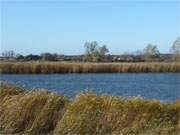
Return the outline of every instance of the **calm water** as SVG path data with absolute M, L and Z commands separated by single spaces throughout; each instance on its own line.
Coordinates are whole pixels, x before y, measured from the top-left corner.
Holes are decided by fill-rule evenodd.
M 69 97 L 74 97 L 77 92 L 89 89 L 99 93 L 105 93 L 113 95 L 128 96 L 140 96 L 151 99 L 159 99 L 165 101 L 173 101 L 180 98 L 180 78 L 178 73 L 141 73 L 137 74 L 129 73 L 116 73 L 112 74 L 53 74 L 35 75 L 29 74 L 25 75 L 21 74 L 15 75 L 1 75 L 1 80 L 7 81 L 11 83 L 19 85 L 29 89 L 38 88 L 43 88 L 58 92 L 63 94 Z

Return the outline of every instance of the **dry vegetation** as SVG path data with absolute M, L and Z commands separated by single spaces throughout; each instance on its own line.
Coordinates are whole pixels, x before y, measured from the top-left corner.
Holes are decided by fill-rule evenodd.
M 65 111 L 65 107 L 68 103 L 69 101 L 65 97 L 57 95 L 58 94 L 47 92 L 49 91 L 44 90 L 40 90 L 26 91 L 16 87 L 1 83 L 0 98 L 0 133 L 4 134 L 23 133 L 45 134 L 53 132 L 54 129 L 58 121 L 63 115 Z
M 0 97 L 0 134 L 40 134 L 69 135 L 85 135 L 83 134 L 92 135 L 160 135 L 158 134 L 167 135 L 177 135 L 180 130 L 180 119 L 179 115 L 180 111 L 180 103 L 179 101 L 172 103 L 164 103 L 157 101 L 153 100 L 149 100 L 137 98 L 126 99 L 121 97 L 117 97 L 106 95 L 98 95 L 90 92 L 82 93 L 78 94 L 74 100 L 75 101 L 69 101 L 66 97 L 44 90 L 37 90 L 27 91 L 17 87 L 1 82 Z
M 0 62 L 0 73 L 114 73 L 112 72 L 116 73 L 137 72 L 180 72 L 180 64 L 178 63 L 155 63 L 157 62 L 151 63 L 80 63 L 56 62 L 34 62 L 30 61 L 32 62 Z

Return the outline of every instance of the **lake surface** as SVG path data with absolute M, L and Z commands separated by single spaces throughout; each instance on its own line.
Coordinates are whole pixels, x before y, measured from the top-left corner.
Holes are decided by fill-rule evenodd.
M 29 89 L 38 88 L 43 88 L 60 93 L 73 98 L 78 92 L 83 91 L 90 89 L 98 93 L 104 93 L 113 95 L 124 96 L 139 96 L 144 97 L 150 99 L 158 99 L 164 101 L 174 101 L 180 98 L 180 74 L 178 73 L 121 73 L 110 73 L 108 74 L 37 74 L 17 74 L 11 75 L 7 74 L 1 75 L 0 80 L 8 81 L 9 82 Z

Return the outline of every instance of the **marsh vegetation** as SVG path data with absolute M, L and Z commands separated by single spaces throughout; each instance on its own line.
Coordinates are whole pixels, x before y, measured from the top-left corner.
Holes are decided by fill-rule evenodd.
M 180 64 L 178 63 L 159 63 L 155 62 L 151 63 L 79 63 L 75 62 L 71 63 L 65 62 L 34 62 L 30 61 L 32 62 L 0 62 L 0 73 L 48 73 L 126 73 L 131 72 L 129 73 L 144 72 L 144 73 L 151 72 L 180 72 Z
M 95 134 L 99 135 L 110 134 L 121 134 L 125 135 L 130 134 L 136 135 L 140 134 L 167 135 L 171 134 L 174 135 L 178 134 L 180 130 L 179 116 L 180 112 L 180 102 L 178 101 L 171 103 L 163 103 L 157 100 L 150 100 L 138 98 L 137 97 L 127 98 L 105 95 L 96 94 L 91 92 L 81 93 L 77 94 L 74 100 L 71 100 L 61 95 L 47 91 L 42 89 L 27 91 L 21 88 L 7 84 L 8 83 L 1 82 L 0 97 L 0 133 L 3 134 L 54 134 L 58 135 L 73 134 L 83 135 L 84 134 Z

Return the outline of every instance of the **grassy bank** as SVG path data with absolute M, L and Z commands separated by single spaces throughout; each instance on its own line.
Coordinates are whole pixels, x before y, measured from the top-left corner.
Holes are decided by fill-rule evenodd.
M 148 100 L 136 98 L 127 99 L 120 97 L 116 97 L 108 95 L 98 95 L 90 92 L 82 93 L 78 94 L 72 102 L 65 97 L 45 90 L 39 89 L 40 90 L 27 91 L 17 87 L 9 85 L 10 84 L 1 83 L 0 96 L 0 134 L 35 134 L 74 135 L 82 135 L 86 134 L 91 135 L 121 135 L 141 135 L 160 135 L 158 134 L 167 135 L 171 134 L 176 135 L 180 130 L 180 122 L 179 124 L 180 116 L 180 103 L 179 101 L 172 103 L 162 103 L 158 101 L 152 100 Z
M 0 62 L 0 73 L 48 73 L 127 73 L 131 72 L 129 73 L 135 72 L 133 73 L 144 72 L 180 72 L 180 64 L 176 63 L 75 63 L 55 62 Z

